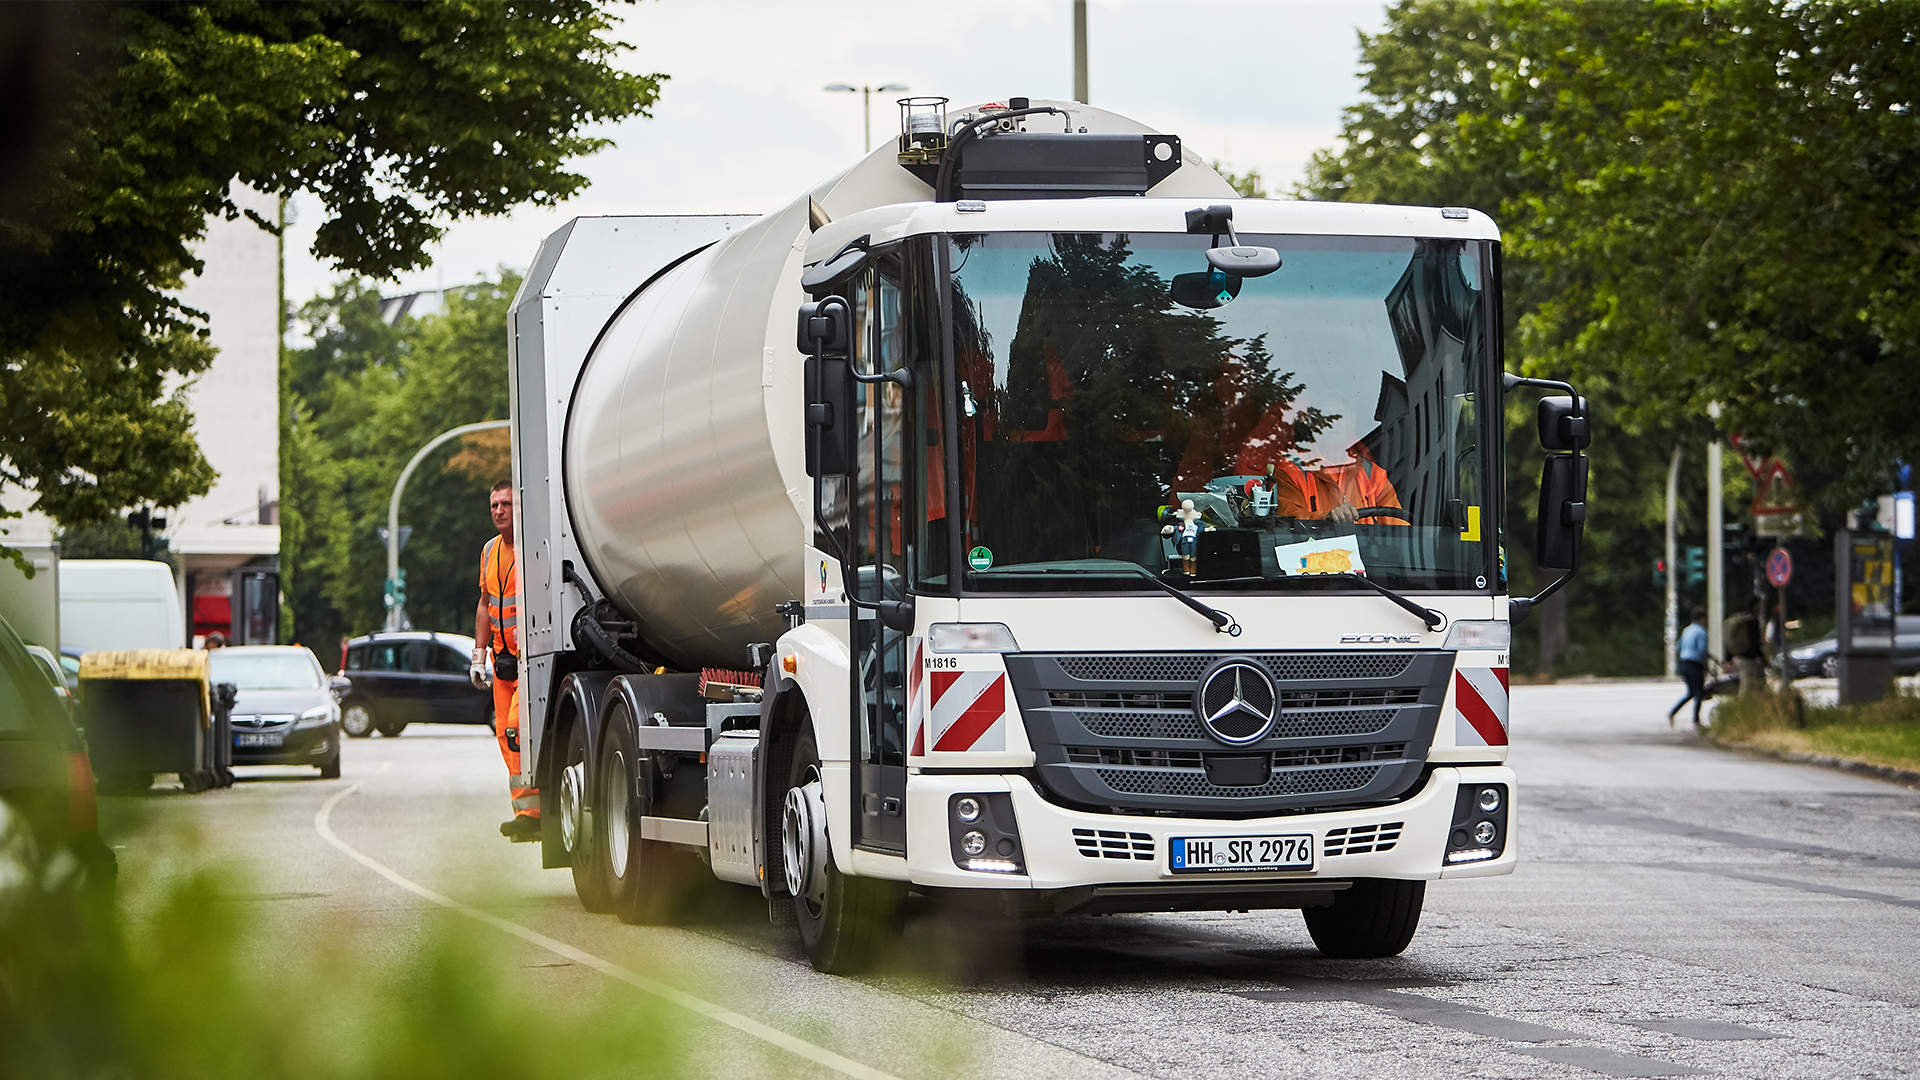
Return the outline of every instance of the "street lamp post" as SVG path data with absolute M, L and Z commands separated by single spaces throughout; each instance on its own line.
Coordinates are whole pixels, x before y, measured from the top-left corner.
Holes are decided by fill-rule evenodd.
M 863 100 L 865 151 L 871 152 L 871 97 L 873 93 L 901 92 L 909 89 L 905 85 L 888 83 L 879 87 L 862 86 L 858 87 L 841 83 L 826 85 L 823 90 L 834 92 L 861 93 Z
M 433 450 L 453 438 L 480 431 L 509 427 L 508 420 L 491 420 L 459 426 L 442 433 L 419 449 L 404 467 L 395 485 L 390 499 L 386 542 L 387 550 L 386 594 L 389 600 L 384 628 L 388 630 L 410 629 L 404 608 L 404 590 L 400 580 L 399 557 L 400 544 L 399 507 L 402 494 L 410 476 L 423 459 Z

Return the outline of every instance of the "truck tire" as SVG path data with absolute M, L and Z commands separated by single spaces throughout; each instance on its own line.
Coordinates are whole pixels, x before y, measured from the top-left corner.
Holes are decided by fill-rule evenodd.
M 815 970 L 832 974 L 852 974 L 867 970 L 899 933 L 903 912 L 904 890 L 900 882 L 840 874 L 829 849 L 816 864 L 825 878 L 816 896 L 794 897 L 795 919 L 803 945 Z M 802 791 L 820 778 L 820 760 L 811 728 L 802 733 L 793 754 L 788 780 L 788 793 Z M 792 854 L 797 839 L 782 831 L 783 857 Z
M 587 718 L 576 716 L 569 726 L 563 769 L 557 773 L 560 792 L 559 814 L 554 815 L 561 834 L 560 841 L 567 853 L 577 896 L 584 910 L 593 913 L 609 913 L 613 906 L 607 889 L 603 860 L 595 841 L 600 827 L 595 817 L 603 812 L 591 796 L 592 762 L 588 760 Z
M 638 749 L 633 717 L 624 703 L 611 708 L 600 746 L 596 805 L 602 808 L 601 844 L 606 886 L 612 910 L 623 923 L 647 925 L 670 924 L 681 915 L 694 868 L 690 859 L 663 842 L 645 839 L 641 834 L 641 819 L 653 811 L 654 778 L 652 759 Z
M 1364 959 L 1398 955 L 1408 946 L 1417 928 L 1424 898 L 1425 880 L 1356 879 L 1349 889 L 1336 894 L 1331 906 L 1304 908 L 1303 914 L 1312 939 L 1322 955 L 1335 958 Z
M 342 728 L 347 736 L 355 738 L 368 738 L 374 733 L 376 721 L 374 710 L 364 700 L 352 699 L 342 709 Z

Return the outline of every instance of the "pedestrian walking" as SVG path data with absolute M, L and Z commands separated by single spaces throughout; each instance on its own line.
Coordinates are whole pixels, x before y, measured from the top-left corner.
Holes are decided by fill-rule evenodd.
M 541 836 L 539 793 L 522 770 L 517 688 L 519 679 L 518 582 L 513 532 L 514 492 L 510 481 L 502 480 L 489 493 L 490 518 L 498 533 L 482 550 L 480 573 L 481 598 L 476 612 L 475 639 L 470 677 L 476 687 L 491 688 L 494 700 L 496 737 L 508 772 L 514 816 L 500 826 L 501 833 L 516 842 L 533 841 Z
M 1671 728 L 1678 712 L 1691 701 L 1693 705 L 1693 726 L 1700 729 L 1700 706 L 1707 700 L 1706 685 L 1706 661 L 1708 653 L 1708 641 L 1706 629 L 1707 614 L 1704 608 L 1696 606 L 1692 609 L 1690 625 L 1681 633 L 1678 644 L 1678 670 L 1687 688 L 1687 694 L 1669 710 L 1668 719 Z

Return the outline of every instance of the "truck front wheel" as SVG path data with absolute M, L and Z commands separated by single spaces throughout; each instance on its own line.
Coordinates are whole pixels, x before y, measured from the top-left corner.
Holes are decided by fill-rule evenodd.
M 899 882 L 844 875 L 837 870 L 827 841 L 819 757 L 811 730 L 804 732 L 794 750 L 783 814 L 783 864 L 802 942 L 815 969 L 828 974 L 851 974 L 866 970 L 899 932 L 904 890 Z
M 1335 894 L 1332 906 L 1304 908 L 1303 915 L 1313 941 L 1322 954 L 1336 958 L 1366 959 L 1398 955 L 1408 946 L 1417 928 L 1424 898 L 1424 880 L 1356 879 L 1349 889 Z

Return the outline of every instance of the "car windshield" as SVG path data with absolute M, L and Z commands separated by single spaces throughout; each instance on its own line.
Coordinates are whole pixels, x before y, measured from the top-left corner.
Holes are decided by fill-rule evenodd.
M 216 683 L 230 683 L 242 690 L 315 689 L 321 685 L 319 667 L 307 654 L 297 651 L 250 652 L 221 649 L 210 654 L 211 682 Z
M 1240 243 L 1278 248 L 1284 265 L 1272 275 L 1243 279 L 1209 269 L 1206 236 L 1154 234 L 984 234 L 952 237 L 950 259 L 967 588 L 974 591 L 1152 588 L 1141 569 L 1182 586 L 1246 588 L 1286 578 L 1354 572 L 1396 589 L 1483 590 L 1494 587 L 1498 566 L 1492 472 L 1499 408 L 1482 406 L 1490 385 L 1487 242 L 1432 239 L 1242 235 Z

